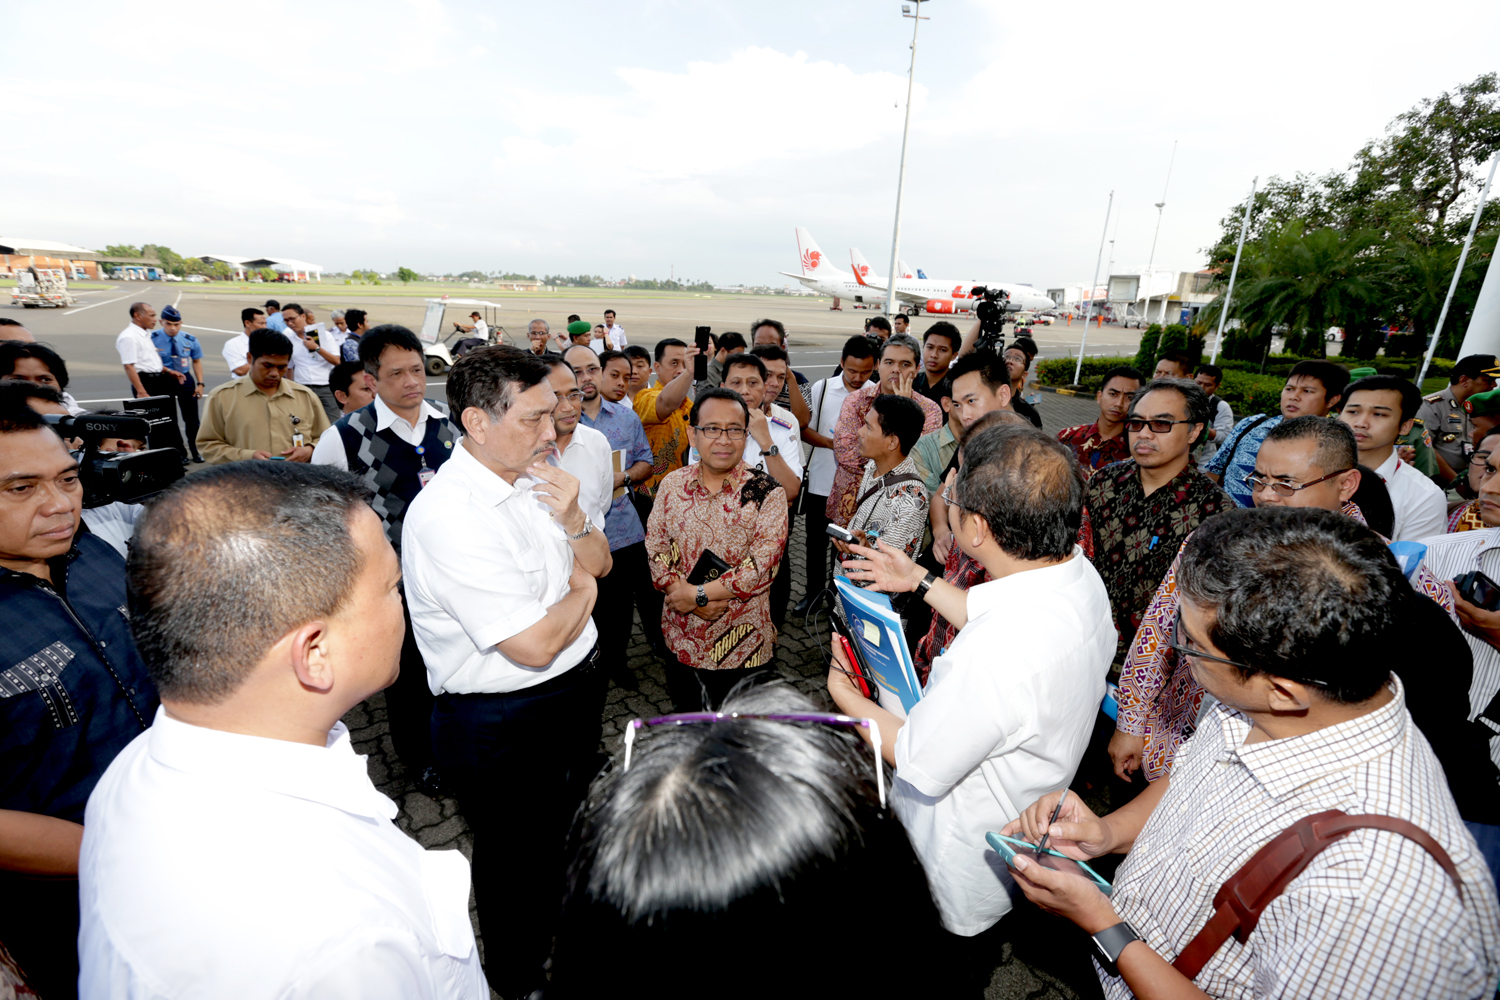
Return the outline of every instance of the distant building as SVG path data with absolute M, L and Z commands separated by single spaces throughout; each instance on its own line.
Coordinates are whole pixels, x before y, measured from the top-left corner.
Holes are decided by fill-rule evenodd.
M 86 249 L 54 241 L 14 237 L 0 237 L 0 276 L 11 276 L 32 267 L 63 270 L 68 277 L 76 279 L 98 278 L 101 255 Z

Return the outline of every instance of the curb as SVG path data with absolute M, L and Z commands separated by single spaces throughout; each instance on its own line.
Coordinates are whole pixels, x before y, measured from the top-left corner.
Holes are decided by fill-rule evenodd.
M 1033 382 L 1030 387 L 1037 390 L 1045 392 L 1068 396 L 1086 397 L 1094 395 L 1083 389 L 1074 389 L 1048 386 Z

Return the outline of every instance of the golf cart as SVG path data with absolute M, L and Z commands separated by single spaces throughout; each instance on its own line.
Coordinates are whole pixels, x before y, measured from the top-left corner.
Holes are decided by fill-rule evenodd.
M 452 366 L 456 357 L 481 344 L 513 343 L 510 337 L 498 324 L 500 304 L 477 299 L 453 299 L 445 297 L 440 299 L 426 299 L 426 309 L 419 337 L 423 345 L 427 373 L 433 376 L 444 375 Z M 445 333 L 446 309 L 453 306 L 470 307 L 463 315 L 466 320 L 471 312 L 479 311 L 489 329 L 489 336 L 486 340 L 466 336 L 458 321 L 452 321 L 450 330 Z M 456 344 L 449 346 L 458 337 L 465 337 Z

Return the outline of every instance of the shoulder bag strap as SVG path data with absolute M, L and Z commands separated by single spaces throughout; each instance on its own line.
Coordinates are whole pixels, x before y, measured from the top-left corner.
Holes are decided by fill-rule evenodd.
M 1272 414 L 1262 414 L 1241 432 L 1234 440 L 1229 450 L 1224 467 L 1226 477 L 1228 474 L 1228 470 L 1234 459 L 1235 453 L 1246 435 L 1267 420 L 1271 418 Z
M 879 480 L 857 500 L 855 507 L 856 511 L 869 498 L 894 485 L 905 482 L 922 482 L 922 476 L 910 473 L 903 473 L 898 475 L 883 477 Z
M 1407 837 L 1426 850 L 1448 875 L 1463 899 L 1462 883 L 1450 856 L 1427 832 L 1406 820 L 1382 815 L 1348 815 L 1339 810 L 1330 810 L 1298 820 L 1254 854 L 1236 873 L 1223 883 L 1214 900 L 1215 912 L 1203 929 L 1193 938 L 1172 963 L 1175 969 L 1192 980 L 1232 935 L 1243 945 L 1255 928 L 1263 912 L 1318 855 L 1355 829 L 1367 828 L 1380 829 Z
M 800 515 L 804 506 L 810 477 L 811 455 L 804 463 L 803 468 L 802 479 L 794 512 Z M 821 422 L 821 411 L 825 401 L 829 379 L 818 382 L 819 391 L 817 401 L 817 406 L 812 421 L 812 428 L 817 432 Z M 798 447 L 800 448 L 801 442 L 799 433 Z

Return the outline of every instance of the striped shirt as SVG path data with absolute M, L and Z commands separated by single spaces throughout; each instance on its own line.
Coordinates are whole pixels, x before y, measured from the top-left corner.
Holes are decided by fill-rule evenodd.
M 1212 997 L 1255 998 L 1358 997 L 1362 998 L 1481 997 L 1493 994 L 1500 971 L 1500 912 L 1491 875 L 1459 816 L 1433 751 L 1407 714 L 1401 681 L 1392 676 L 1393 700 L 1355 719 L 1296 737 L 1245 744 L 1252 730 L 1246 716 L 1217 703 L 1179 757 L 1167 791 L 1154 810 L 1117 875 L 1112 903 L 1148 946 L 1171 962 L 1209 920 L 1218 888 L 1258 850 L 1298 819 L 1329 809 L 1405 818 L 1431 835 L 1450 854 L 1464 885 L 1462 901 L 1441 866 L 1418 844 L 1396 833 L 1358 829 L 1321 854 L 1269 905 L 1245 944 L 1229 939 L 1202 969 L 1194 983 Z M 1113 999 L 1132 996 L 1124 980 L 1100 973 L 1105 993 Z

